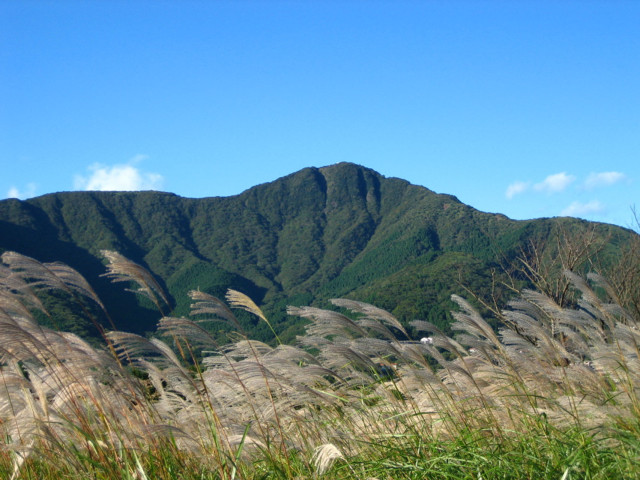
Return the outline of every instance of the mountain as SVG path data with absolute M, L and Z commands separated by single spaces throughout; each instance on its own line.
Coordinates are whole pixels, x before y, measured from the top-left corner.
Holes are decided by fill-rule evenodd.
M 285 305 L 321 304 L 328 299 L 343 296 L 370 302 L 394 312 L 403 322 L 422 317 L 445 329 L 449 321 L 450 293 L 464 293 L 463 285 L 488 296 L 496 278 L 505 279 L 503 268 L 534 243 L 549 255 L 553 255 L 553 246 L 560 236 L 592 235 L 602 244 L 601 254 L 612 256 L 634 236 L 633 232 L 611 225 L 566 218 L 514 221 L 503 215 L 479 212 L 450 195 L 439 194 L 397 178 L 387 178 L 372 170 L 346 162 L 322 168 L 308 168 L 234 196 L 193 199 L 162 192 L 69 192 L 50 194 L 24 201 L 13 199 L 0 201 L 0 251 L 13 250 L 45 262 L 61 261 L 80 271 L 99 293 L 118 328 L 136 332 L 152 331 L 159 314 L 147 304 L 100 276 L 105 271 L 100 249 L 115 250 L 149 269 L 171 295 L 171 315 L 187 315 L 190 302 L 186 292 L 197 288 L 222 298 L 229 287 L 245 292 L 266 310 L 283 339 L 292 339 L 300 329 L 295 320 L 285 315 Z M 61 326 L 89 336 L 95 333 L 72 311 L 59 317 Z M 265 326 L 247 317 L 242 319 L 254 338 L 271 338 Z M 528 279 L 514 277 L 524 285 Z

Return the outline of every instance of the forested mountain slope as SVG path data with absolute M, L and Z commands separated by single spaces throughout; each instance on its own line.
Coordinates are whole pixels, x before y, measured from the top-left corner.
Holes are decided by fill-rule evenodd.
M 450 195 L 439 194 L 397 178 L 386 178 L 369 168 L 343 163 L 321 168 L 308 168 L 266 184 L 256 186 L 236 196 L 193 199 L 160 192 L 71 192 L 51 194 L 24 201 L 13 199 L 0 201 L 0 250 L 13 250 L 45 262 L 62 261 L 82 272 L 100 295 L 118 328 L 138 332 L 152 331 L 159 314 L 103 277 L 102 249 L 115 250 L 152 271 L 170 294 L 172 304 L 164 314 L 187 315 L 190 301 L 185 293 L 196 288 L 221 297 L 229 286 L 247 294 L 264 307 L 284 339 L 291 339 L 300 328 L 285 313 L 285 304 L 320 304 L 327 299 L 344 296 L 370 302 L 392 311 L 405 322 L 419 317 L 446 327 L 450 293 L 461 293 L 463 284 L 486 295 L 492 287 L 492 279 L 503 279 L 503 267 L 510 264 L 533 243 L 552 256 L 558 237 L 592 235 L 606 263 L 636 234 L 618 227 L 565 218 L 513 221 L 502 215 L 479 212 Z M 245 323 L 255 338 L 269 338 L 266 327 L 246 318 Z M 72 313 L 59 322 L 86 335 L 93 334 L 90 325 L 75 325 Z

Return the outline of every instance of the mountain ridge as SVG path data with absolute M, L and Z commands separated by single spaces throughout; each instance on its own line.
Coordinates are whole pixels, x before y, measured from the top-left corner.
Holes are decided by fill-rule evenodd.
M 119 328 L 144 332 L 152 329 L 154 313 L 143 304 L 138 309 L 100 275 L 103 271 L 100 249 L 116 250 L 152 271 L 173 298 L 172 315 L 188 314 L 187 290 L 199 288 L 219 296 L 230 287 L 244 291 L 277 317 L 275 323 L 294 336 L 296 329 L 284 315 L 284 303 L 321 302 L 334 296 L 353 296 L 391 310 L 407 322 L 413 314 L 446 326 L 448 296 L 456 285 L 443 285 L 448 281 L 467 281 L 477 285 L 506 260 L 511 260 L 530 241 L 546 242 L 559 228 L 577 232 L 593 227 L 612 251 L 634 234 L 620 227 L 568 218 L 512 220 L 503 215 L 480 212 L 451 195 L 438 193 L 395 177 L 387 178 L 366 167 L 344 162 L 320 168 L 309 167 L 229 197 L 189 198 L 166 192 L 58 192 L 23 201 L 13 199 L 0 201 L 0 250 L 14 250 L 42 261 L 62 261 L 82 272 L 121 319 Z M 406 289 L 395 293 L 396 301 L 388 295 L 390 278 Z M 420 298 L 419 286 L 432 292 L 423 292 L 428 301 Z M 261 335 L 261 325 L 249 325 Z M 409 297 L 421 307 L 410 307 Z M 132 317 L 145 319 L 138 325 Z

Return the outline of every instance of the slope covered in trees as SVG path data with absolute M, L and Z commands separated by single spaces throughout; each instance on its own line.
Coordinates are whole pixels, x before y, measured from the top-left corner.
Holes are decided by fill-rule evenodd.
M 439 194 L 397 178 L 387 178 L 370 169 L 346 162 L 322 168 L 308 168 L 234 196 L 193 199 L 160 192 L 71 192 L 51 194 L 24 201 L 12 199 L 0 201 L 0 251 L 13 250 L 45 262 L 61 261 L 80 271 L 95 288 L 121 329 L 137 332 L 153 331 L 158 312 L 100 276 L 104 271 L 100 249 L 114 250 L 149 269 L 169 293 L 170 303 L 165 313 L 179 316 L 188 313 L 190 300 L 185 293 L 194 288 L 221 297 L 229 287 L 244 292 L 264 307 L 284 341 L 301 331 L 299 320 L 285 315 L 285 305 L 323 305 L 329 298 L 348 297 L 373 303 L 394 313 L 405 323 L 420 317 L 446 329 L 450 321 L 450 293 L 459 293 L 463 285 L 486 297 L 507 295 L 510 290 L 505 284 L 519 287 L 532 280 L 517 257 L 531 255 L 531 266 L 538 268 L 541 257 L 551 265 L 564 245 L 582 243 L 585 250 L 576 260 L 578 269 L 587 258 L 611 265 L 636 234 L 618 227 L 566 218 L 513 221 L 502 215 L 479 212 L 450 195 Z M 89 336 L 93 334 L 91 326 L 78 324 L 72 310 L 64 314 L 65 327 Z M 254 338 L 270 338 L 264 327 L 247 317 L 243 320 Z M 504 272 L 513 267 L 511 278 Z

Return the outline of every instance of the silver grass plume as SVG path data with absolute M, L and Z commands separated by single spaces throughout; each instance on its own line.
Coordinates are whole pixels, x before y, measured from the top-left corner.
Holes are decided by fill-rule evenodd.
M 20 274 L 11 270 L 8 266 L 0 263 L 0 312 L 6 315 L 11 316 L 15 314 L 25 317 L 31 317 L 31 309 L 40 311 L 47 314 L 45 307 L 40 300 Z
M 404 334 L 405 337 L 409 338 L 409 336 L 400 322 L 390 313 L 382 309 L 366 303 L 348 299 L 331 299 L 330 302 L 335 305 L 344 308 L 360 313 L 371 319 L 378 320 L 397 329 Z
M 117 252 L 108 250 L 101 250 L 101 253 L 108 262 L 107 266 L 107 272 L 101 275 L 111 279 L 114 282 L 133 282 L 137 284 L 139 288 L 137 290 L 127 289 L 129 291 L 141 294 L 151 300 L 157 307 L 162 312 L 159 300 L 161 300 L 165 305 L 169 305 L 169 301 L 161 286 L 149 272 L 147 269 L 132 261 Z
M 83 276 L 74 269 L 60 262 L 42 263 L 32 258 L 12 251 L 9 251 L 2 254 L 2 261 L 9 266 L 10 269 L 24 279 L 31 288 L 50 290 L 51 289 L 60 289 L 89 298 L 97 304 L 105 311 L 105 308 L 98 296 Z
M 228 289 L 226 295 L 226 299 L 232 307 L 240 308 L 258 317 L 267 323 L 269 323 L 267 319 L 260 308 L 255 304 L 252 299 L 243 293 L 232 289 Z
M 616 290 L 606 278 L 596 273 L 592 272 L 587 275 L 587 279 L 591 281 L 600 288 L 604 289 L 612 303 L 608 304 L 612 310 L 612 314 L 624 319 L 628 322 L 634 323 L 632 315 L 623 308 L 624 302 Z
M 242 309 L 256 316 L 265 322 L 273 334 L 278 343 L 282 343 L 271 324 L 262 311 L 255 303 L 252 299 L 243 293 L 232 289 L 228 289 L 226 295 L 227 302 L 233 307 Z
M 313 336 L 325 337 L 334 336 L 340 336 L 348 338 L 353 338 L 361 336 L 366 336 L 366 332 L 362 327 L 352 320 L 344 315 L 330 310 L 321 309 L 313 307 L 295 307 L 289 306 L 286 311 L 290 315 L 309 319 L 314 322 L 306 327 L 306 336 Z
M 631 324 L 635 323 L 633 316 L 623 308 L 621 300 L 607 279 L 600 275 L 595 273 L 589 273 L 586 278 L 592 282 L 598 287 L 602 288 L 609 299 L 593 303 L 603 311 L 608 316 L 616 317 L 617 323 L 621 321 L 625 323 Z M 582 292 L 583 285 L 588 289 L 592 291 L 589 285 L 583 280 L 580 284 L 576 284 L 576 287 Z
M 123 359 L 130 359 L 133 363 L 137 364 L 141 361 L 151 362 L 161 367 L 163 371 L 170 372 L 174 377 L 188 382 L 192 382 L 192 377 L 189 372 L 184 366 L 175 353 L 167 344 L 156 338 L 149 339 L 132 333 L 122 332 L 108 332 L 107 337 L 112 343 L 117 354 Z
M 236 317 L 226 304 L 216 297 L 199 290 L 191 290 L 188 294 L 191 299 L 196 302 L 190 305 L 192 316 L 201 315 L 213 315 L 228 322 L 232 325 L 237 328 L 238 332 L 243 330 Z
M 501 346 L 499 340 L 491 326 L 486 322 L 468 302 L 458 295 L 452 295 L 451 298 L 460 308 L 460 312 L 453 312 L 452 315 L 456 321 L 451 326 L 451 328 L 465 331 L 478 339 L 484 338 L 490 341 L 492 345 L 498 348 Z
M 169 317 L 162 317 L 158 323 L 158 331 L 177 338 L 183 338 L 193 345 L 212 348 L 216 348 L 218 344 L 209 332 L 193 321 L 185 318 Z
M 323 475 L 333 464 L 336 460 L 345 458 L 342 453 L 333 443 L 329 443 L 320 446 L 315 449 L 312 459 L 312 461 L 316 468 L 316 475 Z
M 374 333 L 385 338 L 388 342 L 397 343 L 397 339 L 390 329 L 379 320 L 366 317 L 356 320 L 358 325 L 366 329 L 371 333 Z

